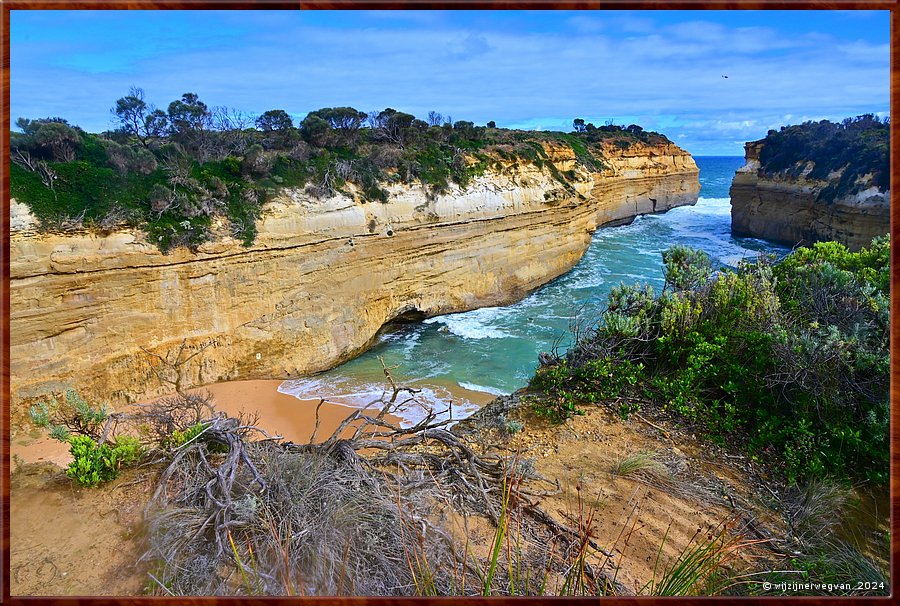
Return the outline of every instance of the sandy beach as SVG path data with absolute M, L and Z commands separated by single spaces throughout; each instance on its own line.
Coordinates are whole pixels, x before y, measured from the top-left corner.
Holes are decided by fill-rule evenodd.
M 277 391 L 283 381 L 277 380 L 255 380 L 224 382 L 190 390 L 191 392 L 206 391 L 212 394 L 215 408 L 231 416 L 242 414 L 258 414 L 257 426 L 271 435 L 281 435 L 285 440 L 297 443 L 308 443 L 314 431 L 316 422 L 316 410 L 320 399 L 302 399 Z M 68 445 L 48 438 L 42 430 L 21 435 L 11 442 L 11 458 L 23 463 L 50 462 L 63 467 L 69 463 Z M 343 420 L 354 412 L 354 407 L 325 401 L 319 409 L 319 427 L 315 442 L 321 442 L 330 437 Z M 457 392 L 463 392 L 468 401 L 481 405 L 493 398 L 491 395 L 457 388 Z M 386 415 L 385 419 L 392 424 L 400 424 L 401 419 L 393 415 Z M 345 428 L 344 436 L 351 435 L 358 423 Z M 377 414 L 377 409 L 371 408 L 371 415 Z
M 282 380 L 249 380 L 213 384 L 193 391 L 206 391 L 211 392 L 216 409 L 231 415 L 258 413 L 259 419 L 256 426 L 272 435 L 280 435 L 286 440 L 298 443 L 309 443 L 315 427 L 318 399 L 303 400 L 277 391 Z M 343 420 L 354 412 L 354 408 L 325 401 L 319 409 L 319 427 L 315 442 L 324 441 L 334 432 Z M 386 415 L 386 420 L 397 425 L 401 420 L 392 415 Z M 352 435 L 356 424 L 344 430 L 344 435 Z M 373 416 L 377 414 L 377 409 L 371 408 L 369 414 Z

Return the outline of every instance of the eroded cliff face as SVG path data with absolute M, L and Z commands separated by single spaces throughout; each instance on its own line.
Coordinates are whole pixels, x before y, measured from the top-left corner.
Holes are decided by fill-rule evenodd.
M 575 171 L 566 188 L 544 167 L 508 164 L 444 195 L 431 195 L 422 187 L 394 186 L 389 203 L 361 203 L 348 194 L 320 200 L 298 191 L 285 191 L 267 207 L 255 244 L 247 249 L 229 237 L 205 244 L 195 254 L 182 249 L 163 255 L 138 232 L 122 231 L 106 234 L 37 234 L 24 206 L 13 201 L 13 231 L 11 241 L 11 389 L 14 416 L 22 414 L 23 402 L 71 386 L 87 395 L 120 403 L 172 391 L 172 384 L 161 383 L 154 370 L 164 368 L 151 353 L 174 361 L 182 342 L 187 342 L 181 360 L 206 347 L 183 367 L 183 387 L 233 379 L 296 377 L 332 367 L 364 351 L 384 324 L 401 317 L 418 318 L 511 302 L 576 265 L 598 226 L 627 221 L 636 216 L 696 202 L 699 188 L 697 167 L 690 156 L 675 145 L 649 147 L 640 143 L 628 149 L 606 148 L 606 170 L 591 173 L 577 166 L 571 148 L 546 148 L 558 171 Z
M 745 144 L 745 165 L 736 172 L 730 191 L 732 210 L 732 232 L 736 235 L 764 238 L 792 245 L 831 240 L 838 241 L 855 250 L 868 245 L 873 237 L 888 233 L 890 228 L 890 191 L 882 191 L 870 184 L 863 182 L 858 193 L 828 202 L 819 199 L 819 194 L 831 181 L 806 178 L 813 166 L 806 166 L 798 177 L 761 175 L 759 157 L 762 141 Z M 840 178 L 840 172 L 829 176 L 834 179 Z

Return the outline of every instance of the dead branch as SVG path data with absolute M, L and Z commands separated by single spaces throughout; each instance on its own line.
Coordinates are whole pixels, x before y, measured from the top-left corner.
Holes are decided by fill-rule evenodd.
M 214 339 L 208 340 L 200 345 L 198 350 L 183 358 L 187 345 L 186 337 L 172 357 L 172 351 L 167 351 L 165 357 L 150 351 L 142 346 L 140 348 L 144 353 L 160 361 L 160 366 L 151 366 L 151 369 L 160 381 L 169 384 L 173 386 L 177 394 L 183 395 L 183 389 L 184 371 L 188 362 L 202 353 L 209 347 L 215 343 Z

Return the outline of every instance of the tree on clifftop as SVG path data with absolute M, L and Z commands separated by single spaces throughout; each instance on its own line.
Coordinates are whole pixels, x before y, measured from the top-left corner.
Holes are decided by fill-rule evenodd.
M 137 87 L 131 87 L 128 95 L 117 100 L 115 107 L 111 108 L 111 113 L 118 117 L 123 131 L 136 137 L 144 147 L 149 147 L 149 140 L 164 136 L 167 125 L 167 119 L 165 113 L 144 102 L 144 91 Z
M 295 140 L 297 136 L 297 132 L 294 127 L 293 122 L 289 114 L 281 109 L 267 111 L 257 118 L 255 122 L 257 128 L 267 135 L 262 143 L 267 149 L 276 148 L 285 148 L 290 146 Z
M 48 122 L 41 125 L 35 132 L 34 139 L 38 146 L 47 152 L 52 160 L 59 162 L 70 162 L 74 160 L 76 149 L 82 145 L 82 140 L 77 130 L 65 124 L 58 122 Z
M 345 145 L 352 145 L 356 143 L 356 138 L 357 132 L 367 118 L 367 114 L 351 107 L 336 107 L 332 108 L 322 108 L 310 113 L 307 118 L 314 117 L 321 119 L 327 124 L 328 128 L 336 134 L 339 143 Z
M 257 118 L 255 122 L 257 128 L 265 132 L 270 133 L 274 131 L 282 131 L 293 127 L 293 123 L 291 117 L 283 110 L 278 109 L 267 111 Z
M 210 114 L 207 105 L 201 101 L 196 93 L 185 93 L 180 100 L 173 101 L 168 107 L 168 116 L 172 133 L 178 135 L 202 130 L 206 127 Z
M 180 100 L 172 101 L 167 108 L 169 131 L 171 137 L 190 151 L 200 162 L 205 162 L 213 152 L 214 138 L 210 136 L 212 114 L 206 104 L 200 100 L 196 93 L 185 93 Z

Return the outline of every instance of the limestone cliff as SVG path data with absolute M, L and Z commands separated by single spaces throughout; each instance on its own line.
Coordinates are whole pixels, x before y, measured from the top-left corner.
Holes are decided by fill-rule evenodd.
M 10 351 L 14 416 L 21 413 L 23 402 L 70 385 L 91 396 L 122 402 L 165 392 L 153 371 L 153 359 L 144 350 L 173 358 L 184 339 L 189 352 L 206 349 L 185 366 L 184 386 L 234 379 L 295 377 L 333 367 L 365 350 L 382 326 L 400 317 L 418 318 L 511 302 L 576 265 L 596 228 L 697 201 L 698 170 L 691 156 L 671 143 L 651 147 L 640 143 L 623 150 L 615 146 L 603 147 L 605 169 L 593 173 L 576 164 L 572 148 L 547 146 L 545 151 L 555 167 L 505 162 L 461 189 L 434 196 L 421 187 L 392 185 L 390 203 L 362 203 L 349 193 L 319 200 L 297 190 L 285 190 L 266 208 L 255 244 L 246 248 L 228 237 L 202 245 L 195 254 L 181 248 L 164 255 L 137 231 L 117 231 L 104 236 L 87 233 L 37 234 L 24 205 L 12 202 Z M 558 176 L 571 170 L 565 184 Z
M 890 226 L 890 192 L 875 185 L 871 172 L 856 180 L 852 192 L 827 200 L 821 194 L 841 179 L 842 170 L 830 172 L 825 178 L 813 178 L 814 163 L 800 160 L 790 174 L 765 172 L 760 163 L 760 154 L 764 144 L 762 140 L 746 143 L 745 148 L 745 165 L 736 172 L 730 191 L 732 210 L 732 232 L 736 235 L 764 238 L 793 245 L 832 240 L 838 241 L 853 249 L 858 249 L 868 244 L 873 237 L 888 233 Z

